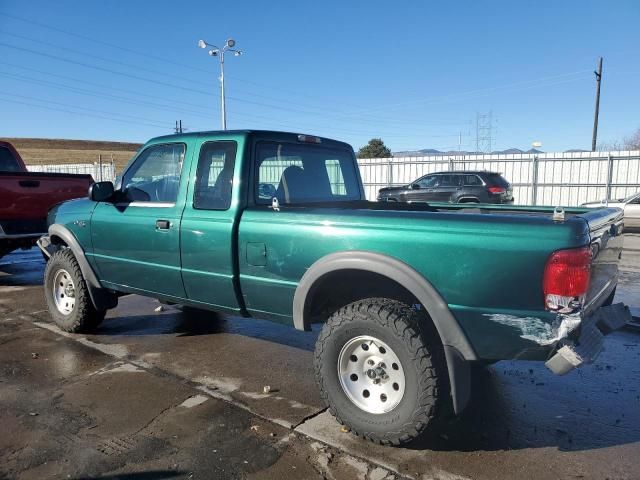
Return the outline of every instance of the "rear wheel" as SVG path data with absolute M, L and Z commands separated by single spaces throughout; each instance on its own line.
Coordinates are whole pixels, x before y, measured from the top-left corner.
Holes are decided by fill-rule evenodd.
M 338 421 L 348 427 L 357 435 L 380 444 L 397 445 L 407 443 L 434 429 L 445 399 L 446 373 L 443 351 L 434 330 L 422 328 L 430 322 L 404 303 L 385 298 L 371 298 L 355 302 L 342 308 L 330 317 L 317 341 L 315 353 L 315 371 L 322 398 Z
M 45 296 L 48 308 L 52 318 L 59 328 L 65 331 L 74 333 L 81 332 L 87 332 L 93 330 L 103 321 L 106 311 L 102 310 L 96 310 L 91 300 L 87 286 L 77 261 L 70 249 L 63 249 L 54 253 L 47 263 L 45 270 Z

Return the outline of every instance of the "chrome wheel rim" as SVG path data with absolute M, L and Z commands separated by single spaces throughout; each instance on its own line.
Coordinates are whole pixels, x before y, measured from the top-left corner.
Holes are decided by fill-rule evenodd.
M 374 414 L 380 414 L 390 412 L 399 404 L 404 396 L 406 381 L 402 365 L 397 355 L 386 343 L 372 336 L 358 336 L 350 340 L 342 347 L 338 359 L 338 375 L 342 389 L 351 402 L 364 411 Z
M 71 276 L 65 269 L 60 269 L 54 274 L 53 290 L 52 295 L 53 293 L 54 302 L 58 311 L 64 315 L 68 315 L 73 311 L 76 302 L 75 291 L 75 286 Z

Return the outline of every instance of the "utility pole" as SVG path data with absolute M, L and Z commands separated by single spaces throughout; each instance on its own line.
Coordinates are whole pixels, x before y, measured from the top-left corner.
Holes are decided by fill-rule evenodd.
M 175 132 L 176 134 L 181 133 L 183 133 L 182 121 L 180 120 L 176 120 Z
M 598 70 L 594 72 L 596 79 L 596 92 L 595 109 L 593 130 L 592 139 L 592 151 L 595 152 L 596 150 L 597 139 L 597 135 L 599 116 L 599 111 L 600 95 L 602 74 L 602 70 L 603 58 L 599 56 L 598 65 Z

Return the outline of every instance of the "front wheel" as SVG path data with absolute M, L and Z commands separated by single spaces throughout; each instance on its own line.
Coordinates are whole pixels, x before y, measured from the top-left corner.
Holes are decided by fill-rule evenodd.
M 446 370 L 443 351 L 434 328 L 429 328 L 428 320 L 404 303 L 385 298 L 371 298 L 358 301 L 344 307 L 332 315 L 324 326 L 316 344 L 315 355 L 315 371 L 322 398 L 338 421 L 350 428 L 353 433 L 376 443 L 388 445 L 400 445 L 411 441 L 434 429 L 443 407 L 446 388 Z
M 47 306 L 52 318 L 59 328 L 65 331 L 74 333 L 91 331 L 101 323 L 106 313 L 104 310 L 96 310 L 91 300 L 88 289 L 77 260 L 70 249 L 62 249 L 52 255 L 46 265 L 44 276 L 44 287 Z

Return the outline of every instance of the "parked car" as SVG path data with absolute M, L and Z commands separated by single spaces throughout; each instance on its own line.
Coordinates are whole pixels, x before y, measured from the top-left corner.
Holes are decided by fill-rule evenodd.
M 58 203 L 70 199 L 86 196 L 89 187 L 93 182 L 91 175 L 77 175 L 54 173 L 29 172 L 15 148 L 9 142 L 0 142 L 0 258 L 15 249 L 33 247 L 39 237 L 46 233 L 46 219 L 49 208 Z
M 356 434 L 378 443 L 399 445 L 431 431 L 450 404 L 458 414 L 465 408 L 471 392 L 471 364 L 506 359 L 546 360 L 550 369 L 561 375 L 594 358 L 602 347 L 603 335 L 623 325 L 631 316 L 622 304 L 610 306 L 617 282 L 618 259 L 622 249 L 622 210 L 571 208 L 554 213 L 553 208 L 485 205 L 481 210 L 453 204 L 431 205 L 367 201 L 352 147 L 344 143 L 314 136 L 264 131 L 228 131 L 180 134 L 151 139 L 130 162 L 117 186 L 104 181 L 92 185 L 88 199 L 62 203 L 50 210 L 48 234 L 39 240 L 40 248 L 50 257 L 44 275 L 45 296 L 51 317 L 66 332 L 94 330 L 123 293 L 135 293 L 195 308 L 274 320 L 309 332 L 313 323 L 324 323 L 315 348 L 315 373 L 321 396 L 337 419 Z
M 604 200 L 597 202 L 587 202 L 582 205 L 589 208 L 608 207 L 614 207 L 621 208 L 624 212 L 624 223 L 626 228 L 640 228 L 640 191 L 623 199 L 616 199 Z
M 448 171 L 428 174 L 407 185 L 379 189 L 378 201 L 403 202 L 433 202 L 510 204 L 514 201 L 512 188 L 508 181 L 499 173 L 484 171 Z

